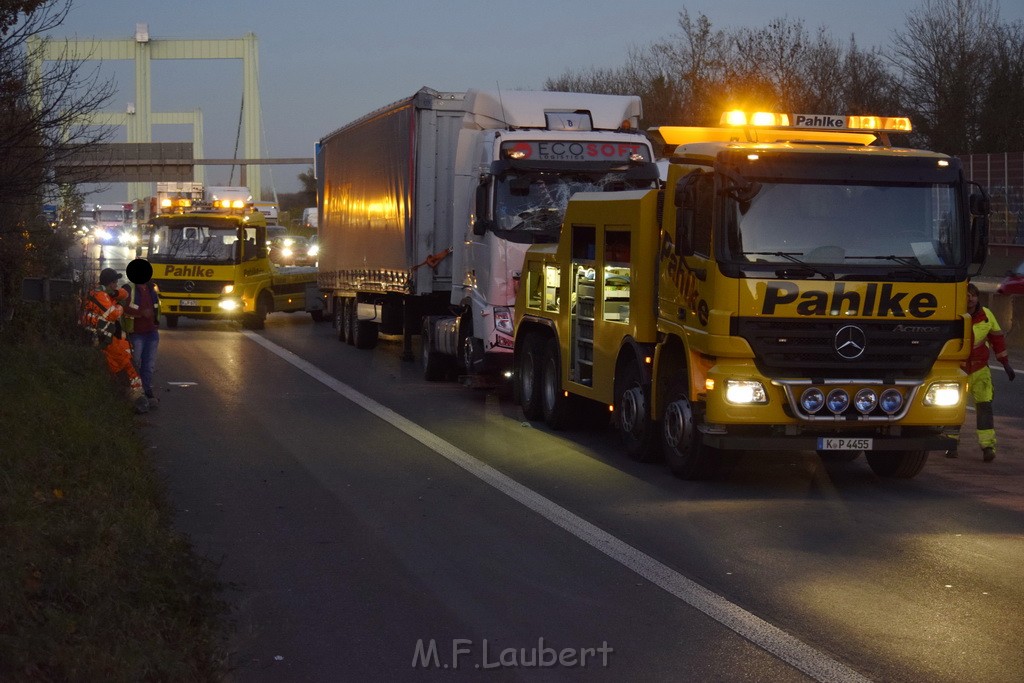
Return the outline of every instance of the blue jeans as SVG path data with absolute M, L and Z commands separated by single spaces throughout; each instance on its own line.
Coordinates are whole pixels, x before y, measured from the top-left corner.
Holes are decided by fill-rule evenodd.
M 146 333 L 134 333 L 129 335 L 133 351 L 133 361 L 141 378 L 146 397 L 153 397 L 152 380 L 155 368 L 157 352 L 159 341 L 159 333 L 157 329 Z

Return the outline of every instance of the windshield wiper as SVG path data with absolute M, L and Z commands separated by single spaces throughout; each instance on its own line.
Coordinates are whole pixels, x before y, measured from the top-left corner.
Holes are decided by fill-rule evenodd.
M 852 259 L 865 260 L 869 259 L 894 261 L 895 262 L 907 266 L 917 272 L 928 276 L 934 280 L 940 279 L 940 276 L 934 272 L 922 266 L 910 257 L 905 257 L 893 255 L 879 255 L 877 256 L 847 256 L 846 259 Z
M 799 265 L 799 269 L 780 269 L 776 271 L 776 276 L 782 278 L 808 277 L 812 274 L 816 274 L 820 275 L 827 280 L 835 280 L 835 274 L 815 267 L 796 257 L 803 252 L 785 252 L 777 251 L 775 252 L 742 252 L 744 256 L 754 255 L 755 256 L 773 256 L 783 258 Z

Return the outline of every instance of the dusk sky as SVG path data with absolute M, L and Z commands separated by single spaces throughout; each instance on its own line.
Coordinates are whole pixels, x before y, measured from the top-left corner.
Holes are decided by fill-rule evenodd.
M 423 86 L 454 92 L 471 88 L 541 89 L 546 78 L 559 76 L 568 69 L 613 68 L 623 64 L 630 47 L 642 47 L 677 33 L 680 10 L 687 9 L 692 18 L 704 13 L 718 29 L 756 28 L 775 18 L 801 19 L 811 34 L 821 27 L 845 44 L 853 33 L 860 47 L 888 47 L 894 31 L 904 28 L 907 14 L 922 6 L 922 0 L 865 0 L 840 4 L 810 0 L 683 2 L 676 0 L 519 0 L 507 4 L 481 0 L 291 0 L 287 2 L 263 0 L 77 0 L 64 24 L 49 35 L 54 38 L 127 38 L 134 35 L 136 23 L 147 23 L 151 39 L 238 38 L 253 32 L 258 41 L 265 157 L 311 157 L 315 140 L 370 111 L 409 96 Z M 241 60 L 152 61 L 154 112 L 203 110 L 206 157 L 233 157 L 242 90 Z M 132 62 L 103 63 L 101 74 L 115 79 L 119 91 L 107 109 L 121 112 L 134 98 L 134 72 Z M 262 186 L 281 192 L 297 191 L 300 166 L 265 166 Z M 184 126 L 155 126 L 154 141 L 192 141 L 191 129 Z M 1024 19 L 1024 2 L 999 2 L 1003 22 Z M 227 184 L 228 167 L 209 167 L 207 184 Z M 125 200 L 125 185 L 117 185 L 97 200 Z M 123 132 L 113 141 L 125 141 Z

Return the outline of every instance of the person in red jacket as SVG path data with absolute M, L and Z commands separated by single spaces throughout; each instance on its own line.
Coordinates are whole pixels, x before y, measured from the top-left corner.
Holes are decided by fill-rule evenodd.
M 996 318 L 990 309 L 979 304 L 979 289 L 971 282 L 968 286 L 967 303 L 967 311 L 972 317 L 973 328 L 972 349 L 969 357 L 961 366 L 964 371 L 968 373 L 971 391 L 975 402 L 977 437 L 982 450 L 984 462 L 991 462 L 995 457 L 996 438 L 992 405 L 993 395 L 992 377 L 988 362 L 990 354 L 989 347 L 995 354 L 995 359 L 1002 364 L 1011 382 L 1015 379 L 1015 373 L 1010 364 L 1005 338 Z M 949 450 L 946 457 L 957 457 L 957 450 Z
M 142 381 L 133 364 L 132 349 L 118 322 L 124 311 L 118 300 L 126 296 L 123 290 L 119 290 L 117 284 L 122 275 L 109 267 L 101 271 L 99 279 L 100 287 L 87 294 L 81 321 L 86 330 L 93 334 L 94 343 L 103 351 L 108 369 L 113 376 L 117 377 L 123 375 L 129 386 L 129 399 L 133 402 L 136 413 L 147 413 L 149 408 L 148 400 L 144 394 Z

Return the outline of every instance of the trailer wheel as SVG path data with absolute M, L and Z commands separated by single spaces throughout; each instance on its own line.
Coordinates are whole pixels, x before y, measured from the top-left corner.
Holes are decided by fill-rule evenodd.
M 522 350 L 518 355 L 515 374 L 516 390 L 523 413 L 527 420 L 539 420 L 543 418 L 543 412 L 541 406 L 541 369 L 543 365 L 543 337 L 533 333 L 527 333 L 524 338 Z
M 558 430 L 564 428 L 567 420 L 569 409 L 569 397 L 565 395 L 561 386 L 561 352 L 559 342 L 552 336 L 547 341 L 544 347 L 543 364 L 541 368 L 541 379 L 540 396 L 542 413 L 545 421 L 552 429 Z
M 711 478 L 716 472 L 721 459 L 719 451 L 705 445 L 697 426 L 697 421 L 693 407 L 686 396 L 682 382 L 676 380 L 669 389 L 668 400 L 662 422 L 662 441 L 664 457 L 669 468 L 677 477 L 689 480 L 698 480 Z
M 871 451 L 866 453 L 867 462 L 872 470 L 877 476 L 910 479 L 920 473 L 928 459 L 928 451 L 911 451 L 895 452 Z
M 347 318 L 349 309 L 345 307 L 345 300 L 340 297 L 335 297 L 334 302 L 334 326 L 338 333 L 338 341 L 348 343 L 348 338 L 347 334 L 348 328 L 348 323 Z
M 178 327 L 179 319 L 177 315 L 165 315 L 165 319 L 166 325 L 168 329 L 174 329 Z
M 350 312 L 349 319 L 351 323 L 349 342 L 358 349 L 371 349 L 376 346 L 378 339 L 378 323 L 371 321 L 362 321 L 358 319 L 358 299 L 352 298 L 350 306 Z
M 424 379 L 431 382 L 442 381 L 446 380 L 450 374 L 451 364 L 451 358 L 434 350 L 433 335 L 431 334 L 434 318 L 428 317 L 423 320 L 421 336 L 422 345 L 421 352 L 421 357 Z
M 616 421 L 626 451 L 630 458 L 642 462 L 654 462 L 660 458 L 657 440 L 657 426 L 650 416 L 650 388 L 643 378 L 638 362 L 634 359 L 629 359 L 616 379 L 615 400 L 615 409 Z
M 340 310 L 341 308 L 341 321 L 339 331 L 339 339 L 352 346 L 354 340 L 353 335 L 353 302 L 356 300 L 348 297 L 341 299 Z

